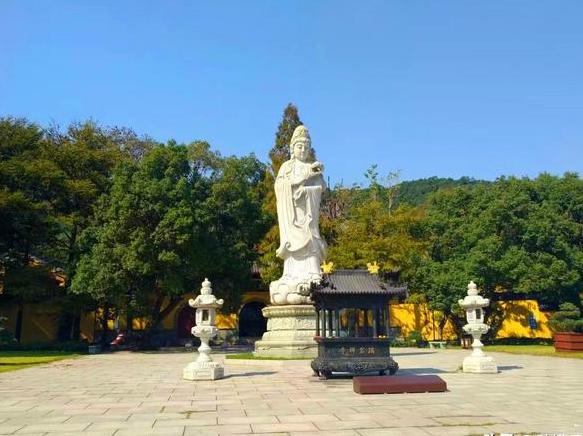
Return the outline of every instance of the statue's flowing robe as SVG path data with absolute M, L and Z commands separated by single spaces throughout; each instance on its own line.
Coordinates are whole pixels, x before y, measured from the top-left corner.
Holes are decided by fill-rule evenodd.
M 326 187 L 322 175 L 308 177 L 311 171 L 311 165 L 292 158 L 283 164 L 278 173 L 275 183 L 275 188 L 280 238 L 280 245 L 276 252 L 277 256 L 284 259 L 284 276 L 292 276 L 299 279 L 298 274 L 306 275 L 307 280 L 320 274 L 320 265 L 325 258 L 326 246 L 325 241 L 321 238 L 318 227 L 319 211 L 322 192 Z M 298 190 L 304 187 L 304 194 L 298 196 Z

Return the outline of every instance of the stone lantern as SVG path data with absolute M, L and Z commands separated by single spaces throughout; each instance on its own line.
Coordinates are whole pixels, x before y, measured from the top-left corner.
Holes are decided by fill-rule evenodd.
M 214 380 L 224 377 L 224 368 L 219 362 L 213 362 L 210 356 L 211 350 L 209 344 L 209 340 L 218 334 L 218 330 L 215 325 L 216 309 L 222 307 L 223 303 L 222 299 L 217 300 L 212 293 L 211 282 L 206 278 L 202 285 L 201 294 L 194 299 L 189 299 L 189 305 L 196 309 L 196 325 L 192 328 L 191 333 L 195 336 L 200 338 L 201 344 L 198 350 L 198 357 L 196 361 L 189 364 L 184 368 L 183 374 L 183 378 L 189 380 Z
M 488 306 L 490 301 L 480 296 L 476 285 L 472 280 L 468 285 L 467 296 L 463 299 L 458 301 L 459 305 L 466 311 L 467 324 L 462 328 L 466 333 L 470 334 L 473 338 L 472 346 L 473 350 L 472 354 L 464 359 L 463 366 L 463 372 L 470 373 L 497 373 L 498 371 L 495 360 L 491 356 L 486 356 L 482 349 L 483 344 L 480 340 L 481 336 L 489 331 L 489 326 L 484 323 L 484 308 Z

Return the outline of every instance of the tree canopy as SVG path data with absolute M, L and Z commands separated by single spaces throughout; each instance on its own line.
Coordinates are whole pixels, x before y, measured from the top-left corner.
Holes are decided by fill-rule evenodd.
M 109 190 L 113 169 L 121 162 L 131 159 L 127 144 L 141 144 L 144 149 L 149 142 L 139 138 L 129 129 L 111 129 L 103 128 L 91 121 L 84 123 L 73 124 L 63 133 L 57 128 L 43 129 L 23 119 L 4 118 L 0 120 L 0 211 L 1 228 L 0 247 L 5 265 L 9 265 L 17 260 L 25 266 L 32 255 L 42 258 L 49 264 L 65 269 L 68 277 L 73 275 L 76 262 L 76 237 L 88 224 L 97 198 Z
M 128 129 L 102 127 L 92 121 L 72 124 L 64 131 L 55 126 L 44 129 L 23 119 L 1 118 L 0 123 L 0 253 L 0 276 L 4 297 L 14 299 L 19 303 L 16 326 L 22 326 L 22 302 L 43 299 L 58 299 L 64 309 L 63 318 L 76 319 L 81 309 L 88 309 L 86 300 L 76 298 L 67 291 L 78 261 L 78 235 L 90 222 L 97 199 L 108 191 L 114 168 L 121 162 L 134 159 L 140 150 L 146 150 L 152 142 L 146 138 L 141 138 Z M 69 330 L 69 335 L 75 336 L 75 327 L 64 327 L 63 331 Z M 18 328 L 15 336 L 21 335 Z M 67 311 L 77 313 L 70 316 Z
M 370 185 L 364 189 L 349 189 L 338 187 L 324 200 L 322 224 L 330 246 L 327 260 L 332 261 L 337 268 L 366 268 L 367 264 L 376 262 L 384 272 L 397 273 L 409 268 L 414 254 L 423 252 L 425 248 L 420 222 L 423 217 L 423 209 L 407 206 L 395 207 L 394 200 L 398 194 L 397 174 L 392 173 L 386 178 L 379 178 L 377 168 L 374 164 L 367 171 L 365 175 Z
M 428 178 L 399 182 L 399 189 L 397 199 L 397 204 L 406 204 L 414 206 L 418 206 L 423 204 L 429 199 L 430 195 L 440 190 L 486 183 L 489 183 L 481 180 L 477 180 L 467 177 L 462 177 L 458 179 L 433 177 Z
M 216 293 L 226 299 L 227 309 L 237 307 L 243 290 L 249 286 L 251 266 L 256 256 L 254 247 L 265 230 L 265 221 L 261 212 L 262 199 L 258 186 L 265 168 L 254 156 L 222 158 L 218 153 L 211 152 L 207 143 L 194 143 L 186 147 L 172 142 L 165 146 L 156 146 L 137 163 L 127 163 L 119 167 L 114 176 L 110 194 L 101 197 L 95 215 L 95 222 L 83 235 L 87 245 L 87 252 L 81 257 L 72 286 L 73 293 L 88 293 L 97 300 L 120 306 L 127 306 L 136 314 L 145 315 L 150 319 L 152 329 L 156 328 L 160 320 L 181 301 L 185 293 L 196 291 L 199 284 L 208 276 L 215 284 Z
M 280 277 L 282 263 L 274 256 L 279 240 L 273 183 L 279 167 L 289 157 L 289 144 L 294 129 L 302 123 L 295 105 L 286 106 L 266 166 L 254 156 L 223 157 L 204 142 L 160 144 L 127 128 L 101 126 L 92 121 L 71 124 L 66 130 L 55 127 L 43 128 L 24 119 L 0 118 L 0 296 L 19 303 L 16 337 L 22 324 L 22 302 L 57 298 L 71 315 L 100 306 L 113 306 L 150 318 L 152 328 L 206 277 L 212 280 L 217 294 L 225 298 L 226 310 L 237 310 L 242 292 L 257 288 L 251 277 L 252 266 L 258 264 L 264 284 Z M 384 273 L 397 273 L 408 283 L 411 301 L 424 301 L 445 315 L 440 322 L 450 319 L 460 327 L 463 321 L 456 301 L 465 294 L 467 283 L 473 279 L 490 299 L 531 296 L 552 309 L 569 302 L 581 309 L 580 293 L 583 289 L 583 180 L 572 172 L 559 177 L 543 173 L 535 179 L 502 177 L 493 182 L 432 178 L 400 183 L 398 172 L 382 177 L 374 164 L 366 173 L 367 187 L 335 187 L 324 191 L 320 214 L 321 231 L 329 246 L 328 259 L 338 268 L 362 268 L 375 261 Z
M 500 178 L 494 183 L 438 191 L 428 203 L 424 225 L 429 247 L 429 256 L 417 255 L 414 271 L 409 275 L 412 290 L 425 295 L 432 308 L 442 310 L 448 316 L 456 314 L 458 298 L 463 297 L 468 282 L 473 279 L 488 297 L 519 294 L 532 296 L 552 307 L 563 301 L 579 302 L 578 294 L 583 288 L 583 181 L 575 174 L 568 173 L 561 177 L 542 174 L 534 180 L 523 178 Z

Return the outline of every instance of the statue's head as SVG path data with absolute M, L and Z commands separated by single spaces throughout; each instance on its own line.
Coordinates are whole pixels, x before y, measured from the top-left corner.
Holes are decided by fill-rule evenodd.
M 292 157 L 297 159 L 303 162 L 307 160 L 310 155 L 311 147 L 311 140 L 308 129 L 305 126 L 301 125 L 294 130 L 290 143 L 290 153 Z

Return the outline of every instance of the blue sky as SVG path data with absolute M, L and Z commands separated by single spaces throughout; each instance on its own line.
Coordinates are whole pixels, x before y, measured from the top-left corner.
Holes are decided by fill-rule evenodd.
M 535 176 L 544 170 L 558 175 L 566 171 L 583 172 L 583 2 L 579 1 L 274 1 L 0 1 L 0 116 L 23 116 L 44 126 L 54 121 L 62 126 L 91 117 L 105 125 L 124 125 L 163 141 L 173 138 L 183 143 L 202 138 L 224 154 L 244 154 L 252 152 L 265 161 L 284 107 L 294 101 L 305 124 L 310 128 L 314 146 L 333 184 L 363 182 L 363 172 L 373 163 L 378 163 L 381 174 L 400 169 L 403 180 L 434 176 L 459 177 L 464 175 L 491 180 L 502 175 Z

